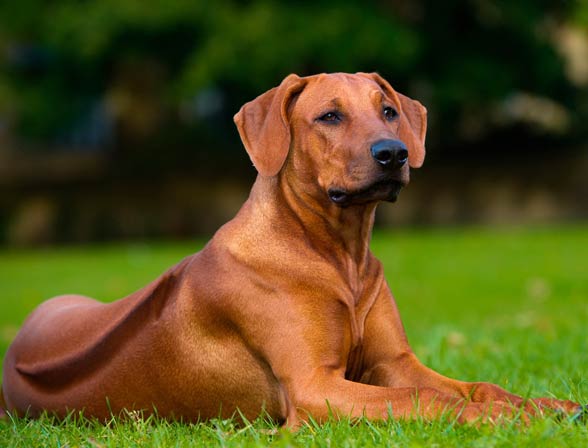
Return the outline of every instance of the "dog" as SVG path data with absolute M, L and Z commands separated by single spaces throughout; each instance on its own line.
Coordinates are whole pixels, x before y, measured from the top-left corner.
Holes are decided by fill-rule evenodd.
M 4 361 L 2 407 L 6 410 L 35 417 L 45 410 L 62 417 L 72 410 L 81 410 L 87 416 L 105 419 L 124 410 L 156 411 L 160 417 L 190 421 L 233 416 L 237 412 L 251 420 L 263 413 L 292 428 L 311 417 L 320 422 L 332 415 L 376 419 L 436 418 L 447 412 L 461 422 L 494 421 L 522 410 L 527 415 L 541 414 L 546 408 L 574 412 L 580 409 L 577 403 L 546 398 L 526 400 L 490 383 L 457 381 L 439 374 L 421 364 L 409 346 L 395 302 L 384 277 L 382 265 L 368 249 L 377 203 L 394 202 L 409 180 L 410 169 L 420 168 L 425 158 L 426 108 L 396 91 L 378 73 L 334 74 L 301 77 L 290 74 L 281 84 L 244 105 L 234 117 L 241 139 L 258 173 L 249 197 L 233 220 L 224 225 L 201 251 L 184 259 L 146 287 L 116 302 L 104 304 L 81 295 L 62 295 L 43 303 L 29 316 L 9 348 Z

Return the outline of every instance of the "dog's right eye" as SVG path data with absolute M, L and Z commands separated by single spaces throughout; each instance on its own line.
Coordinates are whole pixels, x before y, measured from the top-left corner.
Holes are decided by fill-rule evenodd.
M 336 112 L 331 111 L 326 113 L 318 118 L 319 121 L 328 122 L 336 122 L 341 120 L 341 118 L 337 112 Z

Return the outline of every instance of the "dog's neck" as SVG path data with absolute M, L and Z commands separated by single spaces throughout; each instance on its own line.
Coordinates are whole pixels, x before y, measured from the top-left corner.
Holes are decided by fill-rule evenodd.
M 327 258 L 333 258 L 334 254 L 345 254 L 346 260 L 339 260 L 347 266 L 351 261 L 359 270 L 365 265 L 369 252 L 369 245 L 377 203 L 342 208 L 331 202 L 326 194 L 321 195 L 317 188 L 302 191 L 293 187 L 285 176 L 267 177 L 258 176 L 250 195 L 249 201 L 255 212 L 262 213 L 266 219 L 275 220 L 275 227 L 284 229 L 290 234 L 296 229 L 320 252 Z

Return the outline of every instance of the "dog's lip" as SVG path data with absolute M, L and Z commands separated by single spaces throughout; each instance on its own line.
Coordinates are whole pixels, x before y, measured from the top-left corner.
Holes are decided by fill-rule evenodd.
M 328 193 L 329 197 L 334 203 L 339 204 L 346 202 L 349 196 L 349 193 L 343 190 L 339 189 L 329 189 Z
M 399 191 L 405 186 L 405 182 L 395 178 L 385 178 L 372 183 L 365 187 L 354 190 L 348 190 L 343 188 L 335 187 L 330 188 L 327 193 L 331 201 L 336 204 L 344 207 L 356 202 L 360 203 L 369 202 L 372 200 L 379 200 L 372 197 L 382 190 L 390 190 L 393 194 L 394 197 L 386 200 L 394 200 Z

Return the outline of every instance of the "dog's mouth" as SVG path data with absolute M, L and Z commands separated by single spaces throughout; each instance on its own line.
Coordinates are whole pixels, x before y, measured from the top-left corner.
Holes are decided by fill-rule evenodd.
M 365 204 L 371 202 L 380 201 L 395 202 L 401 190 L 405 185 L 402 181 L 395 179 L 384 179 L 371 184 L 367 187 L 354 190 L 347 190 L 339 188 L 329 188 L 328 195 L 332 202 L 341 207 L 347 207 L 353 205 Z

